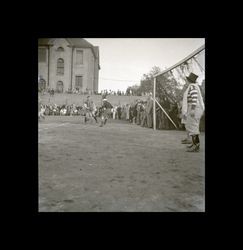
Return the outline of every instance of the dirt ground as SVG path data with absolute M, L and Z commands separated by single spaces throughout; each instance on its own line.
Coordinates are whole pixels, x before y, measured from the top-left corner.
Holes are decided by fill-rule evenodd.
M 46 212 L 205 212 L 205 174 L 204 133 L 200 134 L 201 144 L 201 149 L 199 153 L 192 153 L 186 152 L 186 146 L 179 143 L 185 136 L 185 131 L 157 130 L 150 129 L 131 124 L 125 121 L 109 120 L 105 127 L 101 127 L 94 122 L 90 124 L 84 124 L 83 117 L 60 117 L 50 116 L 39 122 L 39 212 Z

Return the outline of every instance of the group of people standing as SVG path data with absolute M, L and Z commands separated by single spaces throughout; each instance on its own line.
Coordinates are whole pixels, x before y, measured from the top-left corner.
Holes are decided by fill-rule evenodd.
M 140 125 L 143 127 L 153 128 L 153 104 L 152 93 L 149 93 L 148 98 L 144 101 L 140 99 L 135 100 L 133 103 L 116 106 L 111 110 L 113 119 L 120 119 L 129 121 L 134 124 Z M 156 106 L 156 128 L 161 129 L 173 129 L 173 125 L 171 124 L 169 120 L 166 116 L 160 109 L 160 108 Z M 169 115 L 179 124 L 179 116 L 178 109 L 176 105 L 171 105 L 165 96 L 164 99 L 159 101 Z
M 188 152 L 199 152 L 200 144 L 199 134 L 200 120 L 204 112 L 204 103 L 200 88 L 197 83 L 198 76 L 191 72 L 190 74 L 186 79 L 187 88 L 184 93 L 180 112 L 177 105 L 171 105 L 164 96 L 164 99 L 159 101 L 164 109 L 167 113 L 177 125 L 184 124 L 188 136 L 180 142 L 183 144 L 188 144 L 187 149 Z M 135 124 L 145 127 L 152 128 L 153 126 L 153 102 L 152 93 L 150 93 L 146 101 L 137 100 L 131 104 L 119 105 L 113 107 L 104 95 L 102 98 L 101 107 L 97 107 L 88 95 L 83 107 L 80 107 L 79 114 L 84 115 L 84 122 L 86 123 L 93 118 L 97 124 L 98 122 L 97 117 L 101 117 L 100 127 L 103 127 L 107 122 L 108 118 L 119 119 L 123 119 Z M 39 119 L 44 118 L 46 113 L 53 113 L 58 112 L 58 115 L 66 115 L 68 113 L 75 115 L 75 111 L 78 113 L 77 107 L 70 106 L 69 109 L 66 107 L 44 107 L 39 98 Z M 165 114 L 160 108 L 156 108 L 156 127 L 159 129 L 169 129 L 173 126 Z M 179 121 L 180 117 L 182 121 Z

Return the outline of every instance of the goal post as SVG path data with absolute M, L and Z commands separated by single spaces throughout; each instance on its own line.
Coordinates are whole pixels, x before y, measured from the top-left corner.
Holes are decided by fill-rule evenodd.
M 160 108 L 165 114 L 175 127 L 178 129 L 174 122 L 173 121 L 156 99 L 156 79 L 157 77 L 165 74 L 170 71 L 171 71 L 184 63 L 192 58 L 198 63 L 196 59 L 194 57 L 202 51 L 205 50 L 205 45 L 203 45 L 196 50 L 183 59 L 179 61 L 179 62 L 159 73 L 154 75 L 153 78 L 153 129 L 156 130 L 156 102 Z M 201 65 L 198 66 L 205 72 L 201 66 Z

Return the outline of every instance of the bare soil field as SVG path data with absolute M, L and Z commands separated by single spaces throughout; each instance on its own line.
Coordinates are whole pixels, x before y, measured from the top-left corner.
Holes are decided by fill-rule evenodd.
M 39 212 L 46 212 L 205 212 L 205 166 L 204 133 L 200 134 L 201 144 L 200 152 L 196 153 L 186 152 L 186 146 L 181 144 L 181 139 L 185 138 L 185 131 L 165 130 L 156 130 L 145 128 L 122 121 L 109 119 L 105 127 L 101 127 L 94 122 L 84 124 L 83 117 L 55 116 L 50 116 L 39 122 L 39 145 L 38 149 L 39 173 Z

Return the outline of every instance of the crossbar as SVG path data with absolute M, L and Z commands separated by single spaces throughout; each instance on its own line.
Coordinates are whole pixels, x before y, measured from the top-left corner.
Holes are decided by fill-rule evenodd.
M 199 53 L 203 50 L 205 49 L 205 45 L 202 45 L 202 46 L 193 52 L 185 58 L 174 65 L 163 71 L 162 72 L 155 75 L 153 76 L 156 77 L 157 77 L 166 73 L 179 66 L 185 62 L 186 61 L 187 61 Z

